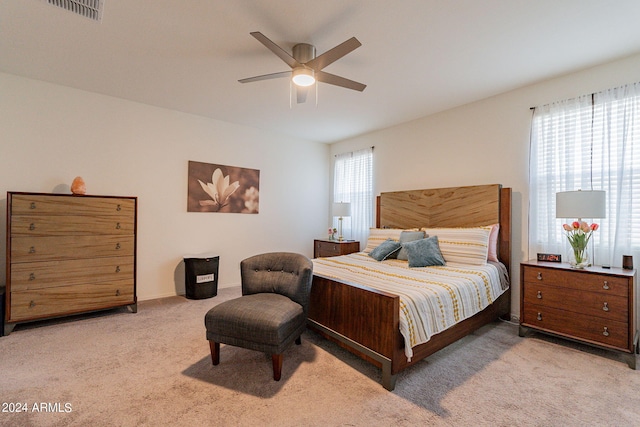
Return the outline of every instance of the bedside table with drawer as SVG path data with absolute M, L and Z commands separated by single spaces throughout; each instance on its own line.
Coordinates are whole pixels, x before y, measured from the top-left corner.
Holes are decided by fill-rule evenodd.
M 330 257 L 344 255 L 360 251 L 360 241 L 343 241 L 319 239 L 314 239 L 314 258 L 323 257 Z
M 521 285 L 520 310 L 520 336 L 524 336 L 529 329 L 552 334 L 596 346 L 626 353 L 629 366 L 636 370 L 636 357 L 638 346 L 636 274 L 635 270 L 625 270 L 617 268 L 605 269 L 598 267 L 589 267 L 585 269 L 573 269 L 567 264 L 532 261 L 521 263 L 520 271 Z

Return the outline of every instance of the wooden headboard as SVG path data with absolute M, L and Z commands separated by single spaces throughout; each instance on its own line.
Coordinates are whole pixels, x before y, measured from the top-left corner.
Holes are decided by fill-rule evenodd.
M 510 270 L 511 252 L 511 188 L 502 188 L 500 184 L 485 185 L 417 190 L 386 192 L 382 193 L 377 197 L 376 216 L 376 227 L 378 228 L 463 227 L 482 226 L 500 223 L 500 227 L 498 255 L 501 262 Z

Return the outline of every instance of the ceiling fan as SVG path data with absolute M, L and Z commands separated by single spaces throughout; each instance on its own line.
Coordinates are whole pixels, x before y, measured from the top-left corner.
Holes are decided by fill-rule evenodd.
M 359 91 L 363 91 L 367 87 L 364 84 L 322 71 L 327 66 L 361 46 L 360 41 L 353 37 L 317 57 L 315 46 L 304 43 L 297 44 L 293 47 L 291 55 L 260 32 L 251 32 L 250 34 L 290 66 L 292 70 L 251 77 L 239 80 L 242 83 L 246 83 L 282 77 L 290 77 L 296 88 L 297 103 L 305 102 L 309 88 L 317 81 Z

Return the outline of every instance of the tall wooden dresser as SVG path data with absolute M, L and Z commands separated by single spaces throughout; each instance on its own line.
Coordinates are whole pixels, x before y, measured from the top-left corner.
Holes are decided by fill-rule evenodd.
M 636 355 L 638 351 L 638 341 L 636 271 L 616 268 L 606 269 L 599 267 L 589 267 L 585 269 L 573 269 L 567 264 L 533 261 L 521 262 L 520 336 L 524 336 L 528 329 L 549 333 L 592 345 L 625 353 L 628 364 L 632 369 L 636 369 Z
M 7 192 L 7 275 L 4 329 L 5 335 L 10 333 L 18 323 L 124 306 L 129 306 L 133 312 L 137 312 L 136 278 L 137 197 L 85 196 L 33 193 Z

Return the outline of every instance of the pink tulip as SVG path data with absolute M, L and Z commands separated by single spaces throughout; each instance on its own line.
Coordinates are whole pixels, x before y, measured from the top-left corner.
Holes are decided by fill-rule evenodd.
M 567 230 L 568 232 L 572 230 L 572 227 L 571 226 L 567 224 L 563 224 L 563 228 L 566 232 Z
M 583 221 L 580 224 L 580 228 L 583 232 L 587 233 L 587 232 L 591 231 L 591 230 L 587 222 Z

